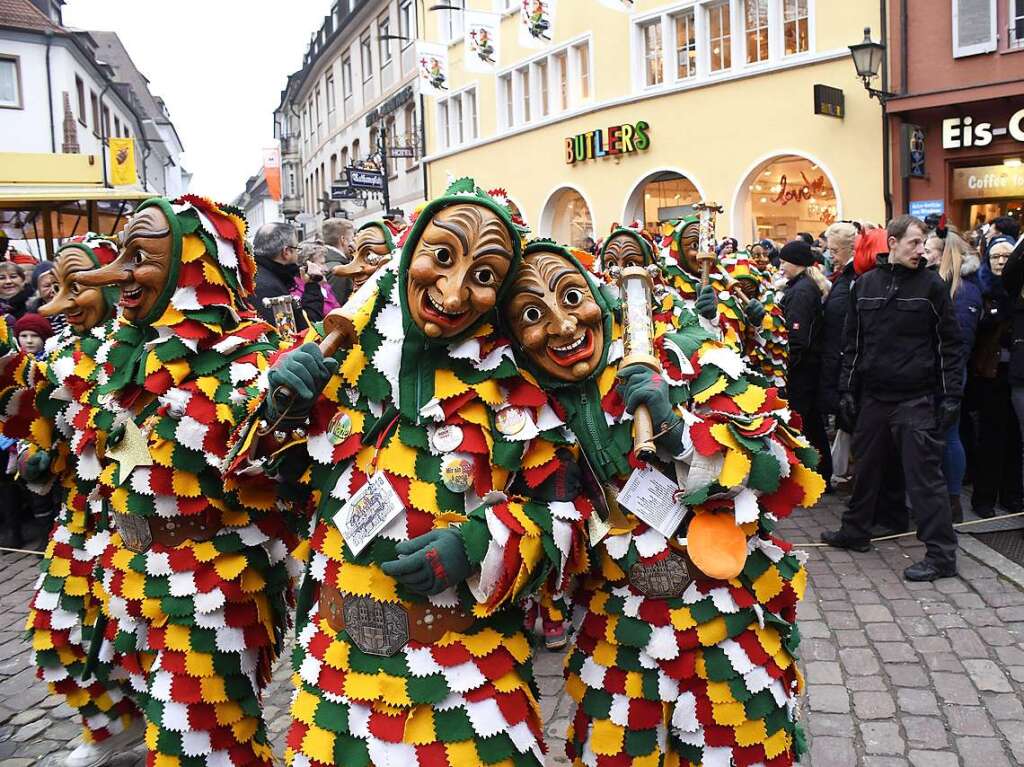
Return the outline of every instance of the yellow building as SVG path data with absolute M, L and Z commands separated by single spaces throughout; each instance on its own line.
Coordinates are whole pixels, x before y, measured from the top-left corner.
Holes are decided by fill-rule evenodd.
M 882 123 L 879 104 L 869 99 L 854 70 L 847 46 L 862 39 L 864 26 L 879 27 L 879 3 L 867 0 L 723 0 L 672 2 L 644 0 L 559 0 L 541 48 L 522 46 L 520 0 L 465 0 L 466 12 L 445 8 L 428 12 L 424 32 L 428 41 L 447 43 L 449 70 L 445 96 L 426 99 L 428 197 L 441 192 L 451 178 L 470 174 L 484 187 L 504 186 L 536 234 L 581 246 L 587 236 L 602 237 L 613 223 L 641 220 L 648 226 L 683 214 L 700 198 L 724 205 L 718 235 L 735 235 L 744 246 L 755 238 L 790 239 L 799 231 L 821 232 L 833 220 L 848 218 L 875 220 L 883 218 Z M 466 71 L 464 37 L 476 11 L 499 12 L 491 18 L 500 28 L 493 72 Z

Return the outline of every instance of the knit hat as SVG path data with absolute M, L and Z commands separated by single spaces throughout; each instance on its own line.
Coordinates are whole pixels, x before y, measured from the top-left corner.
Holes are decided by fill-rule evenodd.
M 999 234 L 991 239 L 986 246 L 986 253 L 991 252 L 992 248 L 998 244 L 1005 243 L 1009 244 L 1013 248 L 1016 244 L 1016 240 L 1011 236 L 1003 234 Z
M 41 276 L 46 273 L 53 270 L 55 266 L 54 262 L 48 261 L 42 261 L 34 267 L 31 278 L 31 283 L 33 290 L 38 290 L 38 282 Z
M 797 239 L 785 244 L 779 253 L 780 260 L 796 265 L 807 267 L 813 265 L 815 258 L 811 246 L 801 239 Z
M 15 337 L 24 331 L 30 331 L 35 333 L 45 340 L 53 335 L 53 330 L 48 320 L 41 315 L 36 313 L 26 313 L 15 322 L 14 329 Z

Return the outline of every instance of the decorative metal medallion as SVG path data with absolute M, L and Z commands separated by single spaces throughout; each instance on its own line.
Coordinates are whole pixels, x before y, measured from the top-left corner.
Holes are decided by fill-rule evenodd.
M 409 629 L 408 618 L 401 605 L 376 600 L 371 597 L 359 597 L 346 595 L 344 602 L 344 615 L 346 630 L 352 640 L 361 651 L 369 655 L 390 657 L 400 651 L 409 642 Z
M 342 412 L 337 412 L 330 422 L 328 429 L 328 439 L 332 445 L 338 445 L 345 441 L 352 433 L 352 420 L 348 413 Z
M 636 563 L 629 569 L 628 582 L 645 597 L 661 599 L 680 597 L 693 579 L 688 569 L 685 558 L 671 551 L 667 558 L 649 563 Z
M 112 512 L 112 518 L 115 526 L 126 548 L 136 553 L 143 553 L 149 550 L 152 543 L 152 536 L 148 520 L 146 518 L 131 514 L 126 514 L 118 512 Z
M 528 416 L 526 410 L 520 407 L 506 407 L 497 413 L 495 419 L 497 431 L 506 436 L 512 436 L 517 434 L 522 431 L 526 424 Z

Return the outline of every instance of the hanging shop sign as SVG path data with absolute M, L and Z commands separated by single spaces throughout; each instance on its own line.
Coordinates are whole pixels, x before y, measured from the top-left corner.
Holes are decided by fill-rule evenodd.
M 384 187 L 384 176 L 380 171 L 358 168 L 350 166 L 345 169 L 348 185 L 354 189 L 359 189 L 371 191 L 382 191 Z
M 359 195 L 357 190 L 347 185 L 337 184 L 332 184 L 330 197 L 334 200 L 345 200 L 356 199 Z
M 814 84 L 814 114 L 828 116 L 841 119 L 845 117 L 845 99 L 843 90 L 841 89 L 821 84 Z
M 416 154 L 415 147 L 409 146 L 393 146 L 389 148 L 389 157 L 393 159 L 410 158 L 415 158 Z
M 926 173 L 925 131 L 919 126 L 907 123 L 902 126 L 901 130 L 902 138 L 901 169 L 903 178 L 924 178 Z
M 1024 166 L 992 165 L 986 166 L 954 169 L 952 189 L 954 199 L 963 200 L 1020 197 L 1024 196 Z
M 413 98 L 414 92 L 412 85 L 409 85 L 366 114 L 365 125 L 369 127 L 373 126 L 381 119 L 388 116 Z
M 946 119 L 942 121 L 942 145 L 944 149 L 956 149 L 972 147 L 984 147 L 990 145 L 994 139 L 1008 135 L 1018 142 L 1024 142 L 1024 108 L 1014 113 L 1005 125 L 994 127 L 991 122 L 977 121 L 971 116 L 958 117 Z
M 650 147 L 649 124 L 645 121 L 639 121 L 634 124 L 624 124 L 582 133 L 565 139 L 566 163 L 570 164 L 605 157 L 644 151 Z

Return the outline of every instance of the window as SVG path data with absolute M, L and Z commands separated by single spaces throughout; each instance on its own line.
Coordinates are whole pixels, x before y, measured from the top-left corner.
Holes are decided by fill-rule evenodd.
M 584 42 L 574 47 L 579 87 L 579 95 L 581 100 L 585 101 L 590 99 L 591 92 L 590 75 L 590 51 L 588 42 Z
M 318 141 L 323 137 L 321 105 L 321 90 L 319 86 L 317 86 L 314 93 L 313 106 L 316 118 L 316 136 Z
M 415 55 L 413 46 L 416 38 L 415 21 L 415 8 L 413 0 L 401 0 L 399 8 L 399 34 L 405 39 L 401 41 L 401 59 L 402 71 L 406 72 L 413 68 Z
M 548 72 L 549 74 L 548 60 L 545 58 L 536 62 L 534 75 L 538 85 L 540 116 L 547 116 L 550 112 L 549 85 Z
M 729 2 L 708 7 L 708 45 L 710 60 L 710 71 L 716 72 L 731 68 L 731 31 Z
M 522 121 L 528 123 L 531 119 L 531 85 L 530 70 L 528 66 L 517 70 L 518 82 L 520 94 L 520 102 Z
M 459 95 L 452 97 L 449 116 L 449 120 L 451 132 L 450 144 L 454 146 L 463 144 L 465 137 L 463 119 L 462 99 Z
M 115 115 L 114 118 L 114 131 L 113 136 L 121 136 L 121 126 L 119 117 Z
M 995 0 L 953 0 L 952 9 L 953 57 L 961 57 L 994 51 L 997 47 L 997 12 Z
M 499 101 L 502 105 L 503 111 L 501 118 L 502 127 L 506 128 L 511 128 L 515 124 L 514 105 L 514 95 L 511 74 L 506 74 L 499 77 Z
M 404 146 L 418 147 L 418 138 L 415 111 L 415 106 L 409 103 L 404 110 L 404 123 L 405 135 Z M 407 170 L 413 167 L 416 163 L 416 157 L 410 157 L 405 159 L 405 167 Z
M 477 124 L 477 115 L 476 92 L 476 88 L 471 88 L 463 93 L 463 110 L 465 118 L 465 131 L 467 140 L 474 140 L 478 137 Z
M 360 49 L 362 73 L 362 78 L 365 83 L 373 77 L 372 57 L 371 38 L 368 30 L 366 30 L 360 40 Z
M 102 117 L 103 135 L 108 137 L 111 135 L 110 131 L 111 115 L 108 107 L 104 106 L 102 108 Z
M 82 125 L 86 125 L 87 117 L 85 91 L 84 81 L 76 74 L 75 79 L 78 113 L 78 120 Z
M 1009 47 L 1016 48 L 1024 47 L 1024 0 L 1009 0 L 1009 34 L 1008 43 Z
M 99 114 L 98 99 L 96 93 L 90 90 L 90 104 L 94 134 L 98 135 L 98 132 L 100 128 Z
M 560 111 L 565 111 L 569 105 L 569 90 L 568 59 L 566 51 L 562 51 L 557 53 L 553 56 L 557 88 L 556 101 L 556 108 Z
M 449 100 L 438 101 L 438 119 L 437 134 L 440 140 L 442 150 L 450 146 L 449 122 Z
M 697 71 L 697 57 L 696 34 L 694 14 L 692 9 L 674 16 L 674 23 L 676 38 L 676 79 L 685 79 L 696 76 Z
M 442 148 L 456 147 L 477 138 L 476 89 L 470 88 L 459 93 L 455 94 L 440 102 L 438 106 L 438 134 L 441 139 Z
M 15 108 L 22 108 L 21 89 L 19 65 L 19 60 L 14 57 L 0 57 L 0 107 Z
M 352 113 L 352 96 L 353 92 L 352 71 L 352 65 L 350 56 L 346 56 L 342 59 L 341 68 L 341 72 L 343 99 L 343 110 L 346 120 Z
M 360 139 L 355 139 L 352 144 L 352 163 L 353 165 L 359 162 L 361 158 L 360 151 Z
M 644 82 L 646 86 L 658 85 L 663 82 L 663 59 L 662 28 L 661 19 L 660 18 L 645 23 L 640 26 L 643 47 L 644 63 Z
M 385 154 L 393 147 L 397 146 L 396 125 L 395 117 L 390 117 L 386 120 L 385 127 Z M 397 162 L 388 162 L 389 177 L 394 178 L 397 174 Z
M 392 56 L 392 49 L 390 37 L 390 19 L 388 15 L 384 14 L 378 20 L 378 34 L 380 67 L 382 70 L 391 62 Z
M 336 96 L 334 74 L 332 72 L 327 74 L 325 81 L 326 108 L 329 115 L 332 115 L 336 109 Z
M 744 22 L 746 53 L 746 63 L 750 64 L 768 61 L 768 0 L 744 0 Z
M 448 4 L 459 10 L 446 9 L 442 10 L 440 19 L 442 40 L 449 43 L 462 39 L 464 32 L 464 16 L 465 0 L 449 0 Z
M 807 52 L 809 48 L 809 23 L 808 0 L 783 0 L 784 6 L 784 30 L 785 54 L 790 55 Z

